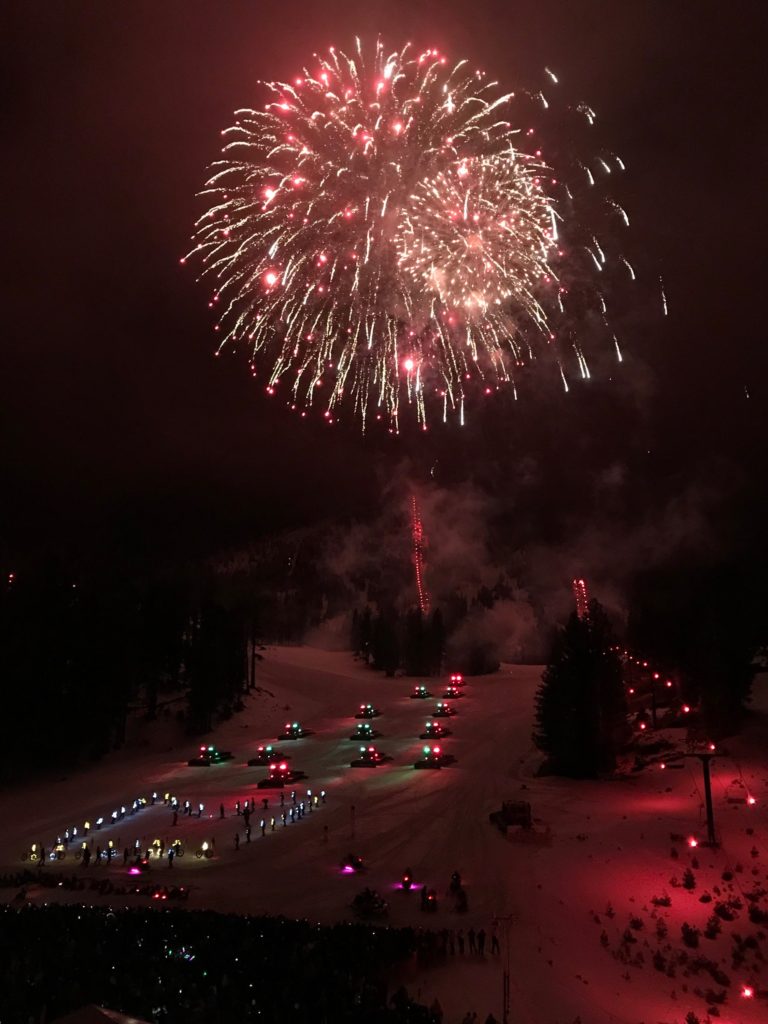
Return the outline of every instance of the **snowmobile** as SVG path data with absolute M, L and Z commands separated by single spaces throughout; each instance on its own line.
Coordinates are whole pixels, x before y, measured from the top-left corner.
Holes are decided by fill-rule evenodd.
M 424 887 L 421 892 L 421 910 L 429 913 L 437 911 L 437 894 L 435 890 Z
M 364 741 L 370 741 L 380 736 L 380 733 L 374 729 L 372 727 L 369 722 L 359 722 L 356 727 L 354 733 L 349 737 L 351 740 Z
M 368 704 L 361 704 L 358 712 L 355 716 L 356 719 L 368 719 L 380 716 L 381 712 L 371 704 L 367 703 Z
M 451 734 L 451 730 L 443 726 L 437 722 L 427 721 L 425 725 L 425 731 L 420 734 L 419 738 L 425 740 L 436 739 L 440 739 Z
M 308 730 L 303 729 L 297 721 L 292 723 L 285 723 L 284 732 L 279 735 L 278 739 L 283 740 L 295 740 L 306 736 L 310 734 Z
M 290 756 L 276 749 L 270 744 L 266 745 L 258 745 L 255 756 L 248 760 L 247 764 L 252 767 L 259 766 L 266 766 L 277 761 L 290 759 Z
M 462 692 L 457 686 L 451 685 L 445 689 L 442 695 L 443 700 L 448 699 L 457 699 L 463 696 Z
M 348 853 L 342 860 L 340 866 L 341 870 L 344 871 L 358 873 L 364 871 L 364 863 L 361 857 L 352 853 Z
M 350 766 L 354 768 L 365 767 L 376 767 L 385 761 L 391 759 L 377 750 L 372 746 L 367 747 L 360 747 L 360 756 L 350 762 Z
M 427 689 L 424 684 L 415 686 L 413 691 L 411 694 L 411 699 L 426 699 L 432 696 L 432 695 Z
M 201 745 L 198 756 L 188 759 L 187 766 L 205 767 L 209 767 L 214 764 L 218 764 L 232 759 L 233 755 L 228 751 L 220 751 L 212 745 Z
M 265 789 L 274 788 L 281 788 L 287 784 L 291 784 L 306 778 L 306 773 L 302 771 L 294 769 L 289 769 L 285 762 L 281 762 L 277 764 L 273 763 L 269 765 L 269 773 L 266 779 L 260 780 L 257 784 L 257 788 Z

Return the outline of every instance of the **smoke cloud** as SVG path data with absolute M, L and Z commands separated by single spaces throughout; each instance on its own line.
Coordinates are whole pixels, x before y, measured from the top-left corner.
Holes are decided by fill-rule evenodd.
M 617 462 L 592 479 L 596 505 L 607 505 L 606 512 L 570 529 L 558 543 L 524 543 L 525 531 L 510 513 L 470 483 L 450 488 L 433 485 L 413 485 L 405 471 L 392 480 L 380 515 L 373 522 L 357 524 L 330 537 L 324 551 L 325 569 L 348 589 L 354 607 L 392 605 L 402 612 L 417 605 L 410 536 L 410 498 L 417 496 L 425 535 L 425 576 L 432 609 L 440 607 L 450 623 L 450 607 L 458 601 L 466 602 L 467 610 L 449 639 L 449 655 L 454 656 L 479 645 L 501 661 L 538 662 L 545 658 L 553 630 L 575 609 L 571 585 L 573 577 L 586 578 L 590 597 L 598 598 L 618 624 L 627 619 L 626 588 L 634 573 L 660 565 L 689 551 L 700 552 L 716 544 L 710 528 L 712 494 L 695 485 L 638 521 L 614 515 L 611 496 L 625 488 L 627 469 Z M 337 618 L 306 639 L 339 649 L 346 641 Z M 535 467 L 528 465 L 525 472 L 535 476 Z

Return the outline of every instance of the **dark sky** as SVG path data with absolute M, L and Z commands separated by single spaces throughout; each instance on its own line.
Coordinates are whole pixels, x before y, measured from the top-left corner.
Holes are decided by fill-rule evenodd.
M 381 476 L 420 444 L 419 440 L 363 441 L 355 430 L 300 423 L 254 388 L 241 355 L 214 359 L 205 292 L 178 263 L 199 207 L 193 197 L 234 108 L 254 102 L 257 79 L 290 76 L 317 49 L 348 44 L 355 33 L 384 35 L 394 47 L 407 39 L 470 58 L 507 84 L 555 67 L 568 94 L 596 108 L 606 137 L 629 166 L 623 198 L 632 218 L 632 243 L 651 276 L 663 272 L 672 315 L 639 311 L 624 376 L 603 388 L 547 403 L 536 398 L 483 419 L 462 437 L 438 432 L 427 453 L 455 466 L 455 476 L 480 472 L 487 454 L 502 477 L 507 458 L 535 465 L 542 508 L 570 498 L 560 491 L 620 463 L 633 478 L 632 498 L 652 506 L 714 475 L 748 502 L 760 500 L 766 448 L 764 291 L 766 139 L 762 4 L 662 0 L 423 0 L 267 3 L 262 0 L 13 0 L 2 7 L 4 281 L 1 418 L 4 472 L 1 557 L 39 545 L 143 537 L 151 544 L 214 548 L 284 525 L 298 525 L 329 516 L 369 513 L 379 501 Z

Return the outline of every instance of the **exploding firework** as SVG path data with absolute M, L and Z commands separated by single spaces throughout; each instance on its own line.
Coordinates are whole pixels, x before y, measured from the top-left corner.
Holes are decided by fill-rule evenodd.
M 405 405 L 425 428 L 428 407 L 436 403 L 444 418 L 454 412 L 463 424 L 468 394 L 492 394 L 501 384 L 514 384 L 522 368 L 541 351 L 551 352 L 566 389 L 571 366 L 588 378 L 585 342 L 603 334 L 621 360 L 620 346 L 608 324 L 605 290 L 609 261 L 634 278 L 632 266 L 596 235 L 594 185 L 625 167 L 618 157 L 603 153 L 590 164 L 575 156 L 557 164 L 577 177 L 574 184 L 545 159 L 536 120 L 549 112 L 550 102 L 543 92 L 504 93 L 464 61 L 451 65 L 438 51 L 386 53 L 380 41 L 367 53 L 358 39 L 354 58 L 333 49 L 290 83 L 267 83 L 269 102 L 260 110 L 240 109 L 202 193 L 211 205 L 196 225 L 194 250 L 215 287 L 212 301 L 221 343 L 248 346 L 253 374 L 264 374 L 267 393 L 284 393 L 288 405 L 301 411 L 319 404 L 330 423 L 348 402 L 364 426 L 373 417 L 396 431 Z M 629 222 L 625 211 L 610 199 L 600 202 L 600 222 Z M 594 123 L 594 111 L 583 105 L 571 112 L 586 126 Z M 555 89 L 558 78 L 547 70 L 548 87 Z

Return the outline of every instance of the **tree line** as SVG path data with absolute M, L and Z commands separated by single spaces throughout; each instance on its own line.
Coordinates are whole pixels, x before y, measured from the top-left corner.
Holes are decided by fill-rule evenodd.
M 161 709 L 171 707 L 190 733 L 207 732 L 217 718 L 228 716 L 241 705 L 243 690 L 253 683 L 253 664 L 248 656 L 252 628 L 245 608 L 225 598 L 212 578 L 139 579 L 112 570 L 76 582 L 57 558 L 45 558 L 37 565 L 10 577 L 0 596 L 0 676 L 3 682 L 0 721 L 0 779 L 11 779 L 45 767 L 64 766 L 99 757 L 123 744 L 130 713 L 152 721 Z
M 700 732 L 712 741 L 737 732 L 748 712 L 752 684 L 758 668 L 756 657 L 766 644 L 767 628 L 765 580 L 753 567 L 730 563 L 659 568 L 637 575 L 630 591 L 630 610 L 624 642 L 648 660 L 674 673 L 680 682 L 679 699 L 691 707 Z M 534 742 L 545 755 L 545 770 L 572 777 L 593 777 L 612 770 L 631 736 L 622 666 L 617 650 L 617 638 L 603 607 L 593 600 L 585 617 L 574 613 L 555 638 L 549 660 L 536 696 Z

